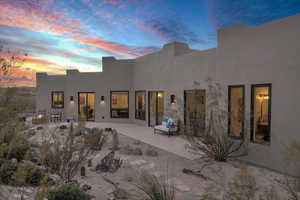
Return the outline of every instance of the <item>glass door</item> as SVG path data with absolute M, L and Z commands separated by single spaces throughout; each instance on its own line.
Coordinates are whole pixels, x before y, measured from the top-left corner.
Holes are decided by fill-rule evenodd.
M 94 121 L 95 119 L 95 93 L 91 92 L 81 92 L 77 94 L 79 99 L 78 102 L 79 106 L 78 111 L 78 120 L 83 121 Z
M 185 106 L 184 113 L 185 131 L 186 131 L 190 134 L 196 136 L 198 136 L 205 131 L 205 113 L 206 109 L 205 100 L 205 90 L 185 90 L 184 93 Z
M 148 113 L 149 119 L 149 126 L 153 126 L 161 124 L 162 122 L 163 117 L 164 113 L 164 92 L 160 91 L 151 91 L 148 93 L 149 103 L 149 115 Z

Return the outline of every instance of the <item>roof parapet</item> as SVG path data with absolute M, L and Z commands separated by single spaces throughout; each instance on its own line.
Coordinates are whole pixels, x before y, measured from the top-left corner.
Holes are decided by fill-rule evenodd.
M 192 51 L 189 47 L 188 44 L 180 42 L 177 42 L 175 41 L 164 45 L 163 47 L 163 51 L 171 51 L 174 56 L 177 56 L 182 55 L 188 53 L 190 53 Z

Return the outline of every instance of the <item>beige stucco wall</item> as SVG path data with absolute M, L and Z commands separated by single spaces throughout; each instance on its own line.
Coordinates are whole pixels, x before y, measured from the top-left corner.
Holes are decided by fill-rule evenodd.
M 243 25 L 237 25 L 219 30 L 218 35 L 218 48 L 201 51 L 192 50 L 185 44 L 176 42 L 165 45 L 160 51 L 131 60 L 117 60 L 112 57 L 103 58 L 103 72 L 89 73 L 80 73 L 76 71 L 68 71 L 66 76 L 61 75 L 50 76 L 44 73 L 37 73 L 37 110 L 46 109 L 51 110 L 51 91 L 65 91 L 65 105 L 64 112 L 66 116 L 74 116 L 77 120 L 78 106 L 78 92 L 96 92 L 96 121 L 125 122 L 131 122 L 148 126 L 148 91 L 165 91 L 165 112 L 172 110 L 179 110 L 179 117 L 183 122 L 183 98 L 184 90 L 194 89 L 194 80 L 200 83 L 199 89 L 206 89 L 206 79 L 210 77 L 223 85 L 226 92 L 228 85 L 245 85 L 246 115 L 250 119 L 251 84 L 272 83 L 272 98 L 271 141 L 270 145 L 249 144 L 249 155 L 243 160 L 282 172 L 295 174 L 292 168 L 288 168 L 282 152 L 281 145 L 299 138 L 298 129 L 298 119 L 300 115 L 300 109 L 297 103 L 300 102 L 299 82 L 300 68 L 300 42 L 299 38 L 300 32 L 300 14 L 281 20 L 255 27 L 247 27 Z M 129 103 L 130 119 L 110 119 L 110 94 L 111 90 L 126 90 L 130 92 Z M 135 120 L 135 90 L 146 90 L 146 120 Z M 177 105 L 170 107 L 170 94 L 175 94 Z M 69 104 L 70 96 L 74 96 L 75 102 L 74 106 Z M 100 105 L 101 95 L 105 96 L 106 104 Z
M 216 79 L 226 85 L 244 84 L 246 91 L 246 102 L 247 116 L 250 117 L 251 93 L 251 84 L 272 83 L 271 129 L 271 145 L 263 145 L 250 143 L 249 154 L 245 159 L 250 162 L 281 171 L 293 171 L 287 166 L 291 163 L 284 159 L 284 150 L 283 145 L 296 139 L 300 140 L 298 131 L 300 110 L 299 104 L 300 100 L 299 84 L 300 70 L 300 42 L 299 38 L 300 32 L 300 15 L 296 15 L 288 18 L 263 25 L 249 28 L 243 25 L 238 25 L 220 30 L 218 39 Z M 247 137 L 250 138 L 250 132 Z

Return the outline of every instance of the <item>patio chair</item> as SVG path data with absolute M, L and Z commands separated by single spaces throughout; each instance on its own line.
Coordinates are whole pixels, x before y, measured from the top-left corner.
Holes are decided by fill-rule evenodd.
M 158 132 L 166 133 L 168 136 L 169 137 L 173 134 L 174 136 L 174 133 L 178 132 L 179 128 L 178 129 L 179 121 L 177 120 L 175 120 L 169 117 L 164 116 L 162 122 L 162 124 L 160 125 L 155 126 L 154 129 L 154 134 L 156 134 Z
M 51 111 L 50 114 L 50 122 L 61 122 L 62 120 L 62 112 L 56 111 Z

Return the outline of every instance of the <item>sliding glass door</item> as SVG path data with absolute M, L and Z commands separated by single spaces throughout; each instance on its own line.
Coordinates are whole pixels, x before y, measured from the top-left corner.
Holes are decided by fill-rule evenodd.
M 78 95 L 78 120 L 83 121 L 94 121 L 95 119 L 95 93 L 93 92 L 79 92 Z
M 154 126 L 162 123 L 162 121 L 164 113 L 164 92 L 160 91 L 149 91 L 148 95 L 149 101 L 148 100 L 149 104 L 148 114 L 149 118 L 148 120 L 149 126 Z

